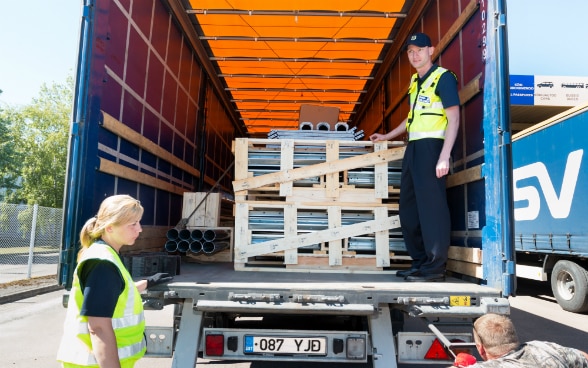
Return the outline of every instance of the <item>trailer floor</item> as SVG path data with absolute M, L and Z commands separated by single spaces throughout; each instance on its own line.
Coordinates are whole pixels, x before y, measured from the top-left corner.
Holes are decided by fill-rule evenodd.
M 396 271 L 384 271 L 377 273 L 334 273 L 316 272 L 240 271 L 234 270 L 232 263 L 210 263 L 206 264 L 182 263 L 180 271 L 169 284 L 156 286 L 151 290 L 173 290 L 179 292 L 201 290 L 223 290 L 261 292 L 268 292 L 274 290 L 293 290 L 343 292 L 355 291 L 362 292 L 371 291 L 379 293 L 432 296 L 437 295 L 459 294 L 481 296 L 500 296 L 502 291 L 453 277 L 447 277 L 445 282 L 408 282 L 400 277 L 396 277 Z

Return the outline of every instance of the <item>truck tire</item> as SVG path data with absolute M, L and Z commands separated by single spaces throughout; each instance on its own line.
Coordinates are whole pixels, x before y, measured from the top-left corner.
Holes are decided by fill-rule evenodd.
M 588 311 L 588 271 L 579 265 L 571 261 L 565 260 L 559 260 L 554 267 L 551 276 L 551 285 L 553 293 L 558 303 L 564 310 L 572 312 L 579 313 Z

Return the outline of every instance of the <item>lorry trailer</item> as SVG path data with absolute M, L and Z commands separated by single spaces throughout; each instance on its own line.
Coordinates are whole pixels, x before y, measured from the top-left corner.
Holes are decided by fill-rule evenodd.
M 588 120 L 588 105 L 582 104 L 513 135 L 513 171 L 515 234 L 515 246 L 517 253 L 516 276 L 541 281 L 549 281 L 554 295 L 558 303 L 565 310 L 573 312 L 588 312 L 588 243 L 587 232 L 582 220 L 586 214 L 586 174 L 584 153 L 588 143 L 584 135 L 577 133 L 582 131 Z
M 171 262 L 176 277 L 169 283 L 149 289 L 143 296 L 145 309 L 174 309 L 174 319 L 170 326 L 148 326 L 146 332 L 149 356 L 172 356 L 172 367 L 194 367 L 200 359 L 370 363 L 375 367 L 395 367 L 402 363 L 452 364 L 456 352 L 472 348 L 471 321 L 487 312 L 509 314 L 508 297 L 515 293 L 515 268 L 505 0 L 468 0 L 320 1 L 284 2 L 223 0 L 84 0 L 82 16 L 64 207 L 63 239 L 58 279 L 67 291 L 71 286 L 82 224 L 94 215 L 105 196 L 130 193 L 144 206 L 143 233 L 134 246 L 120 250 L 133 272 L 147 273 Z M 413 73 L 403 45 L 413 32 L 425 32 L 434 40 L 434 60 L 457 75 L 462 117 L 447 183 L 452 229 L 446 282 L 407 283 L 395 273 L 409 266 L 398 219 L 398 174 L 404 148 L 403 141 L 373 143 L 360 138 L 390 131 L 408 115 L 407 90 Z M 206 254 L 198 242 L 208 228 L 230 234 L 215 254 Z

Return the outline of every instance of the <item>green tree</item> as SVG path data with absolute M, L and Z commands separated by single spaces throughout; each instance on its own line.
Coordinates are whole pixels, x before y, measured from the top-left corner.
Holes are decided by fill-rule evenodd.
M 10 121 L 2 109 L 0 107 L 0 202 L 3 201 L 7 194 L 12 193 L 17 187 L 18 174 L 17 173 L 18 162 L 16 152 L 15 143 L 13 140 L 11 131 L 12 127 Z
M 67 147 L 69 128 L 73 99 L 73 77 L 69 76 L 65 84 L 42 85 L 38 98 L 34 98 L 30 104 L 20 108 L 8 108 L 0 113 L 0 120 L 10 121 L 11 125 L 10 132 L 18 165 L 15 171 L 20 180 L 20 186 L 6 195 L 8 201 L 14 203 L 24 202 L 30 204 L 36 203 L 41 206 L 52 207 L 61 207 L 63 203 L 63 197 L 67 157 Z

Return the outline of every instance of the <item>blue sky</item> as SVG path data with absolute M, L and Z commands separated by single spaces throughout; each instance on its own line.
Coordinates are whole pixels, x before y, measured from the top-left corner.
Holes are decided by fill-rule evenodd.
M 4 91 L 0 96 L 0 104 L 21 105 L 30 103 L 33 98 L 38 96 L 42 84 L 64 83 L 69 72 L 73 74 L 76 65 L 82 0 L 0 0 L 0 89 Z M 584 0 L 508 0 L 507 11 L 511 74 L 566 76 L 588 76 L 588 70 L 584 64 L 588 58 L 588 49 L 583 45 L 588 37 L 588 1 Z
M 30 103 L 34 97 L 38 97 L 40 89 L 42 84 L 64 83 L 69 74 L 73 75 L 77 60 L 77 50 L 82 0 L 0 0 L 0 88 L 3 92 L 0 96 L 0 104 L 5 103 L 12 105 L 22 105 Z

